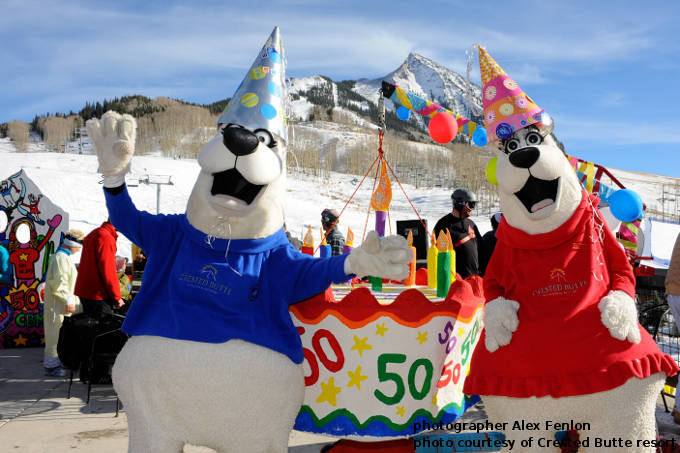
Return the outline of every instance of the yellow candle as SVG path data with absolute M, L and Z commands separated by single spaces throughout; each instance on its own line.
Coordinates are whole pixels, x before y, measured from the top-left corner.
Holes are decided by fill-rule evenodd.
M 428 287 L 433 288 L 437 288 L 437 260 L 438 250 L 435 243 L 434 236 L 431 236 L 430 246 L 428 250 L 427 257 L 427 267 L 428 283 Z

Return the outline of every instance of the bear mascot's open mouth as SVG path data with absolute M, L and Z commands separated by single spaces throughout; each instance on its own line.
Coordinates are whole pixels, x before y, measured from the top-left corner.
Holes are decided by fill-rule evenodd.
M 243 201 L 249 205 L 257 196 L 265 185 L 258 185 L 250 183 L 235 167 L 227 170 L 213 174 L 213 183 L 211 189 L 211 195 L 226 195 Z
M 557 196 L 560 177 L 550 180 L 543 180 L 530 175 L 523 187 L 519 191 L 514 194 L 530 213 L 534 213 L 555 203 Z

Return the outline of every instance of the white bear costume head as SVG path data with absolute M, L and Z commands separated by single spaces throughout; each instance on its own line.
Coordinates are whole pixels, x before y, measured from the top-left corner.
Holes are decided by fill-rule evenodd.
M 285 78 L 285 60 L 278 26 L 275 28 L 218 121 L 218 133 L 200 152 L 198 159 L 201 170 L 188 202 L 187 217 L 192 226 L 205 233 L 216 237 L 238 239 L 267 237 L 283 227 L 284 219 L 285 171 L 287 128 L 285 120 L 286 91 Z
M 580 184 L 574 171 L 552 135 L 546 134 L 545 128 L 531 126 L 515 131 L 510 138 L 498 142 L 498 155 L 497 176 L 501 208 L 508 224 L 530 234 L 539 234 L 553 231 L 569 219 L 581 202 L 582 193 Z

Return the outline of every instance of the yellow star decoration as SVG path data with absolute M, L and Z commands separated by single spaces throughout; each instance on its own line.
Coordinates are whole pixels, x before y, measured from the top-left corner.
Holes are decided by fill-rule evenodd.
M 397 406 L 397 415 L 404 417 L 405 415 L 405 407 L 403 406 Z
M 19 255 L 19 259 L 22 261 L 26 261 L 27 263 L 28 258 L 28 254 L 23 253 Z
M 20 334 L 14 339 L 13 340 L 16 346 L 17 346 L 21 345 L 26 346 L 27 342 L 27 339 L 25 338 Z
M 385 327 L 385 323 L 381 323 L 383 324 L 376 324 L 376 335 L 379 335 L 384 337 L 385 331 L 386 333 L 389 329 Z
M 361 375 L 361 367 L 359 364 L 354 372 L 350 371 L 348 371 L 348 375 L 350 378 L 347 387 L 352 387 L 350 386 L 356 385 L 358 390 L 360 390 L 360 386 L 362 381 L 367 379 L 368 377 L 369 376 Z
M 337 404 L 336 398 L 337 394 L 341 392 L 341 388 L 335 386 L 334 381 L 334 377 L 330 377 L 327 383 L 321 382 L 321 386 L 322 390 L 320 395 L 316 400 L 317 403 L 321 403 L 325 401 L 330 403 L 334 408 Z
M 418 334 L 416 338 L 418 340 L 420 345 L 421 345 L 428 340 L 427 336 L 428 332 L 426 331 L 424 332 L 418 331 Z
M 464 328 L 461 327 L 459 330 L 458 337 L 459 335 L 459 337 L 464 335 L 465 331 Z
M 433 394 L 432 397 L 432 404 L 436 406 L 437 404 L 437 394 Z
M 45 343 L 45 337 L 43 337 L 45 336 L 41 337 L 40 342 L 40 344 L 44 345 Z
M 349 349 L 351 350 L 355 350 L 359 353 L 360 357 L 362 357 L 363 351 L 366 350 L 370 350 L 374 348 L 369 344 L 367 344 L 368 337 L 361 339 L 356 335 L 353 336 L 355 342 L 354 345 Z

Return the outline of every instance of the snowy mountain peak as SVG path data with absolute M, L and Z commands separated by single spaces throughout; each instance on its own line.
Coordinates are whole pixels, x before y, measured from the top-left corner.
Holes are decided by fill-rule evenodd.
M 466 78 L 430 59 L 412 51 L 399 68 L 384 78 L 387 80 L 396 83 L 405 89 L 439 104 L 467 117 L 473 116 L 468 105 L 466 97 L 470 96 L 477 108 L 481 111 L 481 90 L 479 86 L 466 80 Z

